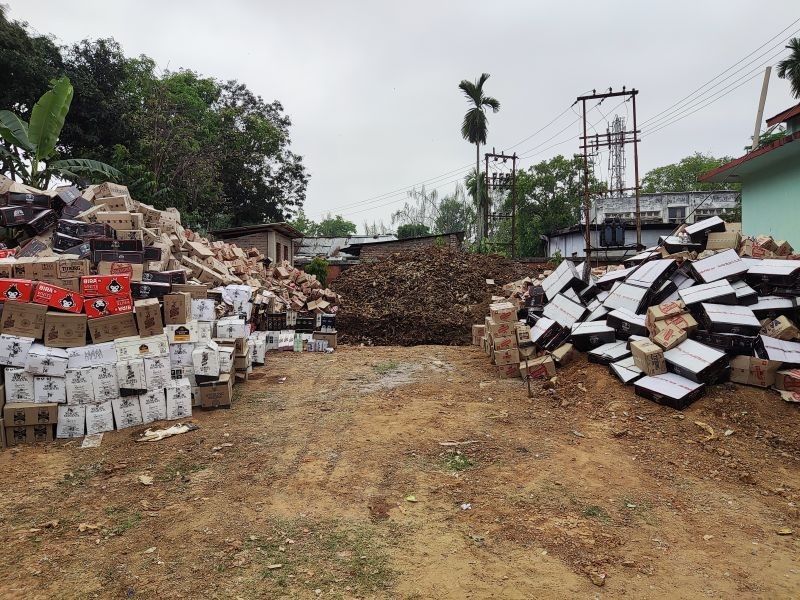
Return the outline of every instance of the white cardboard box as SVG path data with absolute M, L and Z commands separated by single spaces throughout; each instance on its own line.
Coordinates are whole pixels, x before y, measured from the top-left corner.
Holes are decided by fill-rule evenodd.
M 50 348 L 38 343 L 33 343 L 29 351 L 26 370 L 34 375 L 64 377 L 67 369 L 68 361 L 68 354 L 65 349 L 55 348 Z
M 113 409 L 113 414 L 117 429 L 128 428 L 134 426 L 141 425 L 143 421 L 138 396 L 130 396 L 116 398 L 111 401 Z
M 217 320 L 216 327 L 216 337 L 223 339 L 247 338 L 249 335 L 249 326 L 244 319 L 230 318 Z
M 212 299 L 191 299 L 191 316 L 192 320 L 209 322 L 214 321 L 216 317 L 215 310 L 215 301 Z
M 192 412 L 191 384 L 188 379 L 172 380 L 170 386 L 166 388 L 166 408 L 168 420 L 175 420 L 190 417 Z
M 164 332 L 170 344 L 191 343 L 196 343 L 199 337 L 197 321 L 191 321 L 184 324 L 173 324 L 164 326 Z
M 169 349 L 170 362 L 173 367 L 180 366 L 192 366 L 192 353 L 195 347 L 195 344 L 170 344 Z
M 139 401 L 143 424 L 147 424 L 152 422 L 166 419 L 166 402 L 164 389 L 155 389 L 143 394 L 139 395 Z
M 68 349 L 68 369 L 75 369 L 87 367 L 91 367 L 102 364 L 113 364 L 117 362 L 117 357 L 114 342 L 105 342 L 107 343 L 93 344 Z
M 7 334 L 0 334 L 0 364 L 8 366 L 21 367 L 25 367 L 29 351 L 35 341 L 34 338 L 16 336 Z
M 64 438 L 81 437 L 85 435 L 86 417 L 86 405 L 63 405 L 58 407 L 58 421 L 56 431 L 56 438 Z
M 152 358 L 147 358 L 143 359 L 144 364 L 146 388 L 151 391 L 159 388 L 163 390 L 169 383 L 171 379 L 171 363 L 169 357 L 156 357 Z
M 197 321 L 198 339 L 198 343 L 204 344 L 212 340 L 214 330 L 215 322 L 211 321 Z
M 34 376 L 34 402 L 39 403 L 55 403 L 66 404 L 66 398 L 65 379 L 60 377 L 40 376 Z
M 5 399 L 8 404 L 25 402 L 29 403 L 34 402 L 34 376 L 21 368 L 9 367 L 5 369 Z
M 85 367 L 77 369 L 67 369 L 65 376 L 66 393 L 67 403 L 71 405 L 86 404 L 90 404 L 95 402 L 94 390 L 92 376 L 92 368 Z
M 117 373 L 117 377 L 120 389 L 141 390 L 146 390 L 147 388 L 144 363 L 142 358 L 135 358 L 137 359 L 126 360 L 118 362 L 116 366 Z
M 115 398 L 119 397 L 119 386 L 117 372 L 115 365 L 98 365 L 92 368 L 92 377 L 95 400 L 99 402 L 109 401 Z
M 86 407 L 86 434 L 91 435 L 114 430 L 114 422 L 112 405 L 110 401 L 106 401 L 101 403 L 88 405 Z
M 218 377 L 220 373 L 220 362 L 219 347 L 214 341 L 210 341 L 207 345 L 201 347 L 197 345 L 192 353 L 193 366 L 195 375 Z
M 166 357 L 169 353 L 168 341 L 166 335 L 161 334 L 147 337 L 134 336 L 118 339 L 114 342 L 116 350 L 117 358 L 119 361 L 143 358 L 150 358 L 160 356 Z

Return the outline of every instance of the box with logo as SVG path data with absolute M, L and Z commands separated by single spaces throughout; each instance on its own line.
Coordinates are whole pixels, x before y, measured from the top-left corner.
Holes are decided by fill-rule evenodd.
M 196 344 L 188 343 L 180 343 L 176 344 L 169 344 L 169 350 L 170 360 L 172 367 L 181 366 L 192 366 L 192 353 Z
M 66 369 L 65 378 L 66 400 L 68 404 L 90 404 L 95 402 L 94 390 L 92 376 L 92 371 L 91 367 L 82 367 L 84 368 Z
M 677 346 L 664 352 L 664 357 L 669 371 L 698 383 L 711 384 L 726 380 L 729 373 L 729 363 L 725 353 L 693 340 L 687 339 Z
M 120 274 L 118 275 L 94 275 L 81 278 L 81 292 L 85 298 L 112 295 L 117 295 L 128 296 L 131 292 L 131 287 L 130 276 Z
M 133 311 L 133 300 L 128 296 L 105 296 L 101 297 L 86 298 L 84 306 L 85 311 L 89 319 L 98 318 L 115 314 L 127 313 Z
M 123 313 L 94 319 L 88 321 L 88 327 L 93 343 L 99 343 L 112 341 L 118 338 L 129 337 L 138 335 L 138 330 L 134 318 L 133 313 Z
M 197 325 L 198 335 L 198 343 L 205 343 L 213 339 L 213 334 L 215 327 L 216 322 L 212 321 L 196 321 Z
M 85 314 L 65 314 L 48 311 L 45 317 L 44 337 L 43 338 L 44 345 L 53 348 L 70 348 L 86 345 L 87 318 Z
M 517 364 L 520 362 L 519 357 L 519 352 L 517 348 L 513 348 L 511 349 L 493 351 L 494 361 L 494 365 Z
M 539 379 L 546 379 L 555 375 L 556 372 L 554 360 L 549 356 L 544 356 L 532 359 L 521 362 L 519 366 L 519 371 L 522 378 Z
M 94 207 L 99 210 L 93 214 L 97 222 L 108 224 L 113 230 L 128 230 L 137 229 L 139 228 L 134 226 L 134 219 L 133 214 L 125 211 L 110 211 L 102 212 L 104 207 Z
M 27 426 L 43 424 L 53 424 L 57 422 L 58 418 L 58 404 L 54 403 L 40 403 L 26 402 L 24 403 L 7 404 L 3 410 L 3 418 L 6 426 Z
M 7 404 L 18 403 L 33 403 L 34 399 L 34 376 L 23 368 L 16 368 L 8 367 L 4 369 L 5 389 L 5 401 Z
M 164 325 L 164 332 L 170 344 L 189 343 L 196 343 L 198 340 L 198 330 L 196 321 L 191 321 L 187 323 L 183 324 Z
M 67 289 L 42 282 L 40 282 L 35 289 L 32 300 L 35 303 L 44 305 L 61 310 L 74 313 L 81 313 L 83 308 L 83 297 L 78 293 Z
M 117 430 L 137 426 L 142 424 L 143 420 L 141 412 L 139 397 L 137 395 L 117 398 L 111 400 L 114 419 Z
M 244 371 L 248 370 L 252 368 L 252 364 L 251 353 L 248 353 L 244 355 L 240 355 L 234 354 L 234 359 L 233 359 L 235 371 Z
M 494 350 L 503 350 L 517 347 L 516 337 L 512 330 L 512 335 L 500 336 L 496 336 L 492 338 L 492 346 Z
M 216 319 L 215 300 L 204 298 L 202 299 L 191 299 L 191 319 L 199 321 L 213 321 Z
M 648 339 L 644 339 L 630 343 L 630 350 L 635 366 L 645 374 L 649 376 L 662 374 L 667 372 L 667 367 L 662 348 Z
M 58 407 L 58 420 L 56 432 L 56 438 L 62 438 L 82 437 L 85 435 L 86 415 L 86 407 L 79 405 L 62 405 Z
M 586 352 L 601 345 L 614 342 L 616 338 L 614 329 L 608 326 L 605 321 L 598 321 L 587 323 L 576 323 L 571 327 L 570 339 L 575 348 L 583 352 Z
M 222 346 L 218 346 L 219 360 L 219 369 L 220 373 L 231 373 L 234 369 L 234 348 L 231 346 Z
M 129 263 L 109 262 L 101 262 L 97 264 L 97 269 L 98 275 L 104 276 L 121 275 L 127 276 L 130 281 L 141 281 L 143 274 L 143 266 Z
M 123 240 L 110 237 L 98 237 L 90 240 L 90 248 L 93 253 L 99 251 L 124 252 L 143 252 L 144 247 L 142 241 L 138 240 Z M 99 263 L 99 260 L 94 261 Z M 121 262 L 128 262 L 126 261 L 118 261 Z
M 170 384 L 166 389 L 166 411 L 168 420 L 174 420 L 191 417 L 192 411 L 191 384 L 188 379 L 171 380 Z
M 505 322 L 513 324 L 517 319 L 517 312 L 515 307 L 510 302 L 503 302 L 501 303 L 490 304 L 489 309 L 491 318 L 497 323 Z
M 112 405 L 111 401 L 104 401 L 96 404 L 91 404 L 86 406 L 86 435 L 92 435 L 114 430 L 114 422 Z
M 231 405 L 233 393 L 233 378 L 228 374 L 223 374 L 215 381 L 198 384 L 198 390 L 200 398 L 200 405 L 205 408 L 227 407 Z
M 154 335 L 163 333 L 163 324 L 162 320 L 161 307 L 158 299 L 136 300 L 134 304 L 135 308 L 136 318 L 140 335 Z
M 496 376 L 502 379 L 520 378 L 519 364 L 511 364 L 495 365 L 494 369 Z
M 60 279 L 67 279 L 78 278 L 89 275 L 89 261 L 85 259 L 74 259 L 62 258 L 57 263 L 57 277 Z
M 774 384 L 777 370 L 781 367 L 781 363 L 777 361 L 772 361 L 755 357 L 743 356 L 736 356 L 730 359 L 731 370 L 730 379 L 732 382 L 761 387 L 768 387 Z
M 67 349 L 69 360 L 68 365 L 68 369 L 76 369 L 103 364 L 114 364 L 118 359 L 114 343 L 112 342 L 85 345 Z
M 31 207 L 25 206 L 7 206 L 5 207 L 0 207 L 0 225 L 7 227 L 13 227 L 26 224 L 34 217 L 34 211 Z
M 144 251 L 125 251 L 103 250 L 97 250 L 92 252 L 92 260 L 97 263 L 102 262 L 108 262 L 134 264 L 143 265 L 145 261 L 145 255 Z
M 152 389 L 143 394 L 139 395 L 139 400 L 140 410 L 142 417 L 142 423 L 145 424 L 166 419 L 166 401 L 164 389 Z
M 735 250 L 730 249 L 718 253 L 703 259 L 695 261 L 691 264 L 692 271 L 698 280 L 702 282 L 707 283 L 723 279 L 731 279 L 741 277 L 748 272 L 748 267 L 746 262 L 741 259 Z
M 169 347 L 167 339 L 165 335 L 161 334 L 147 337 L 133 336 L 117 339 L 115 343 L 116 352 L 119 360 L 131 360 L 139 358 L 169 357 Z
M 259 336 L 254 339 L 251 337 L 250 341 L 252 365 L 253 364 L 263 365 L 265 361 L 266 347 L 266 341 L 264 336 Z M 325 346 L 327 349 L 327 342 L 325 342 Z M 316 340 L 320 342 L 324 340 Z
M 65 379 L 62 377 L 38 376 L 34 376 L 34 402 L 39 403 L 66 403 L 66 398 Z
M 780 370 L 775 374 L 774 387 L 777 390 L 792 392 L 800 392 L 800 369 L 789 369 L 785 370 Z
M 120 391 L 117 373 L 116 365 L 97 365 L 92 368 L 92 380 L 93 384 L 95 401 L 100 402 L 109 401 L 120 396 Z
M 677 346 L 688 338 L 688 332 L 676 326 L 665 321 L 658 322 L 658 331 L 651 339 L 664 350 L 669 350 Z
M 659 375 L 643 377 L 634 382 L 635 393 L 640 396 L 679 410 L 685 408 L 704 394 L 704 384 L 693 381 L 674 373 L 666 373 Z
M 220 373 L 220 366 L 219 347 L 214 341 L 210 341 L 207 345 L 203 346 L 196 345 L 192 353 L 192 359 L 195 376 L 199 382 L 207 381 L 211 378 L 216 379 Z
M 154 282 L 131 282 L 131 291 L 133 298 L 137 300 L 139 299 L 156 298 L 161 299 L 171 291 L 171 284 Z
M 26 368 L 27 371 L 36 375 L 47 375 L 57 377 L 64 377 L 68 366 L 68 354 L 66 350 L 58 348 L 50 348 L 38 343 L 34 343 L 29 350 Z
M 47 312 L 47 307 L 42 305 L 30 304 L 15 302 L 6 302 L 3 307 L 2 314 L 2 333 L 13 335 L 36 338 L 42 338 L 45 325 L 45 316 Z
M 164 321 L 165 325 L 185 324 L 192 321 L 192 300 L 190 294 L 183 292 L 171 293 L 163 295 Z
M 165 388 L 171 379 L 171 364 L 168 356 L 164 357 L 143 358 L 146 385 L 147 389 Z
M 143 359 L 138 358 L 129 360 L 121 360 L 116 364 L 117 378 L 121 395 L 126 396 L 135 393 L 140 393 L 147 390 L 147 386 Z
M 40 425 L 5 427 L 5 431 L 4 435 L 6 443 L 9 447 L 19 445 L 25 443 L 52 442 L 54 439 L 54 424 L 42 424 Z
M 198 299 L 207 298 L 209 285 L 204 284 L 172 284 L 172 292 L 186 292 L 190 294 L 193 299 Z
M 779 316 L 777 319 L 771 320 L 768 324 L 764 326 L 764 331 L 767 336 L 782 340 L 794 340 L 800 337 L 800 332 L 795 324 L 785 316 Z
M 698 342 L 719 350 L 731 355 L 741 355 L 750 356 L 754 355 L 756 343 L 758 336 L 745 336 L 737 334 L 719 333 L 715 333 L 704 330 L 698 330 L 693 333 L 693 339 Z
M 22 279 L 10 279 L 0 279 L 0 302 L 14 301 L 19 302 L 30 302 L 33 292 L 33 281 Z
M 216 338 L 227 339 L 246 338 L 249 336 L 250 330 L 249 324 L 244 319 L 230 318 L 225 318 L 217 321 L 216 330 Z
M 775 339 L 764 335 L 759 335 L 756 340 L 755 351 L 756 356 L 767 359 L 783 362 L 788 367 L 795 367 L 800 366 L 800 343 Z
M 26 225 L 27 228 L 34 232 L 35 236 L 41 234 L 52 228 L 58 220 L 58 214 L 53 210 L 45 210 L 34 214 L 34 215 Z
M 53 208 L 53 199 L 51 196 L 44 194 L 37 194 L 29 192 L 8 192 L 6 195 L 6 201 L 9 206 L 29 206 L 39 210 Z
M 678 300 L 676 301 L 669 301 L 656 305 L 648 307 L 646 315 L 646 324 L 651 331 L 655 322 L 667 319 L 676 316 L 684 314 L 687 312 L 682 301 Z
M 31 347 L 34 342 L 34 338 L 28 337 L 17 336 L 6 334 L 0 334 L 0 365 L 19 367 L 25 367 L 27 362 L 27 357 Z

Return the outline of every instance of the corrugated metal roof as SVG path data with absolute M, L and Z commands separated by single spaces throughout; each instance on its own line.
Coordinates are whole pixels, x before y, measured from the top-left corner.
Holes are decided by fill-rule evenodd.
M 319 256 L 332 257 L 342 253 L 346 253 L 347 249 L 350 245 L 358 245 L 397 240 L 395 234 L 383 234 L 374 236 L 364 235 L 353 235 L 345 237 L 304 237 L 301 242 L 295 253 L 295 257 L 305 256 L 310 257 Z

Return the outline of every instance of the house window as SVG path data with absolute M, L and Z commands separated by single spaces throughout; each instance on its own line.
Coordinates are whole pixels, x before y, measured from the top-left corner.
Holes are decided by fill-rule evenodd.
M 682 222 L 685 218 L 686 214 L 686 207 L 682 206 L 680 207 L 668 207 L 668 221 L 671 223 L 678 223 Z

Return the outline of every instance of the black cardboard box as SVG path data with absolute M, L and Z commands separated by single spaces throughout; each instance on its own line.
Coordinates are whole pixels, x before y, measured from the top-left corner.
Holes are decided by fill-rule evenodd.
M 703 395 L 705 387 L 702 383 L 698 383 L 673 373 L 668 373 L 659 375 L 642 377 L 634 382 L 635 393 L 640 396 L 652 400 L 657 403 L 680 410 L 688 406 Z
M 693 340 L 687 339 L 674 348 L 664 351 L 664 357 L 669 371 L 698 383 L 711 384 L 726 380 L 729 370 L 728 360 L 726 354 L 716 349 Z

